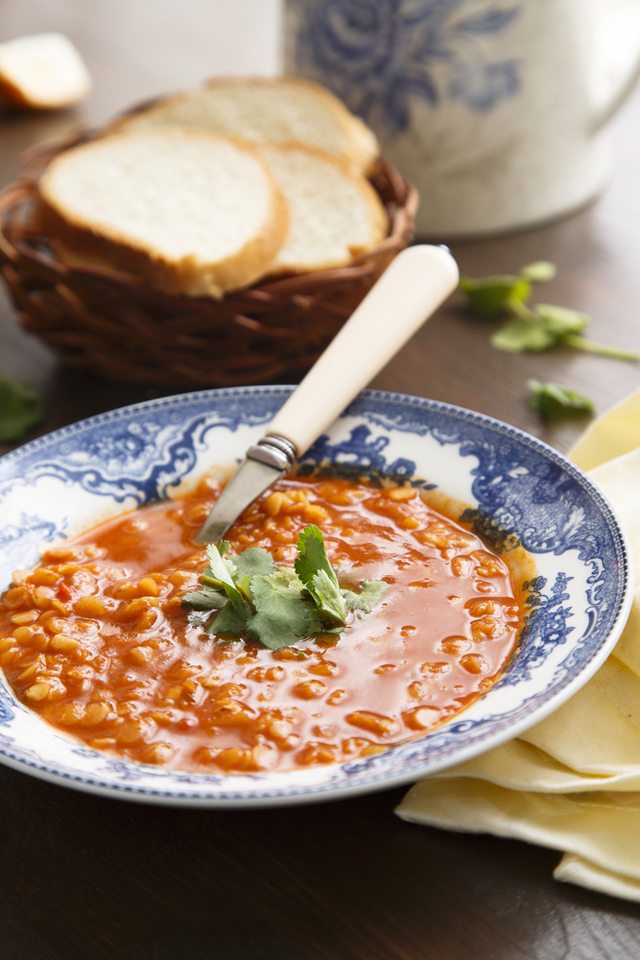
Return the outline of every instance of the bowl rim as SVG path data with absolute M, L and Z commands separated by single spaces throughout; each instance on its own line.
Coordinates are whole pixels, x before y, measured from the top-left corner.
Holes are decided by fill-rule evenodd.
M 432 764 L 421 775 L 413 769 L 391 775 L 382 771 L 353 783 L 316 785 L 310 790 L 304 788 L 283 790 L 276 782 L 287 774 L 267 773 L 255 776 L 256 782 L 264 782 L 265 788 L 247 796 L 246 789 L 236 792 L 232 788 L 235 777 L 227 776 L 230 789 L 219 791 L 217 778 L 212 790 L 181 792 L 177 789 L 151 789 L 121 782 L 115 783 L 55 769 L 8 754 L 0 743 L 0 763 L 53 783 L 108 797 L 162 805 L 216 808 L 237 808 L 298 805 L 344 798 L 406 785 L 464 762 L 512 739 L 556 710 L 580 689 L 600 668 L 617 642 L 631 610 L 635 572 L 633 555 L 628 537 L 613 507 L 594 481 L 565 455 L 527 432 L 490 416 L 449 403 L 401 393 L 365 389 L 346 411 L 346 415 L 360 401 L 378 400 L 408 406 L 425 407 L 510 436 L 558 464 L 590 494 L 605 517 L 608 528 L 613 526 L 620 545 L 623 561 L 621 573 L 622 597 L 609 633 L 577 675 L 520 719 L 498 732 L 490 730 L 466 746 L 458 749 L 455 758 Z M 285 399 L 296 387 L 292 385 L 257 385 L 207 389 L 155 398 L 117 408 L 86 418 L 40 436 L 0 457 L 0 482 L 4 466 L 81 432 L 149 410 L 178 407 L 209 398 L 249 398 L 266 395 Z M 422 741 L 422 736 L 390 748 L 393 752 Z M 197 780 L 205 786 L 208 775 L 203 773 Z M 1 681 L 5 689 L 11 689 L 2 674 Z M 136 768 L 148 766 L 126 760 Z M 485 739 L 492 741 L 487 747 L 482 746 Z

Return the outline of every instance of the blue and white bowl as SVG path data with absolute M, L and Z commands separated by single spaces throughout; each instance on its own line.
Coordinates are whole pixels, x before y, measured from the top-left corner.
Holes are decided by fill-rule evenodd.
M 534 559 L 537 575 L 531 586 L 531 609 L 518 647 L 499 682 L 463 713 L 431 733 L 366 759 L 282 773 L 223 775 L 180 772 L 113 758 L 58 732 L 20 703 L 4 681 L 0 687 L 0 762 L 44 779 L 97 794 L 152 803 L 229 807 L 278 805 L 329 799 L 410 783 L 481 753 L 513 737 L 558 707 L 595 673 L 615 644 L 629 615 L 633 582 L 632 559 L 625 535 L 608 502 L 580 470 L 556 451 L 513 427 L 457 407 L 418 398 L 379 392 L 364 392 L 307 454 L 305 460 L 357 464 L 430 486 L 478 511 L 478 515 L 517 538 Z M 77 423 L 27 444 L 0 460 L 0 590 L 9 585 L 13 569 L 36 565 L 41 545 L 63 538 L 136 506 L 178 493 L 211 468 L 230 469 L 261 435 L 292 387 L 251 387 L 197 392 L 135 405 Z

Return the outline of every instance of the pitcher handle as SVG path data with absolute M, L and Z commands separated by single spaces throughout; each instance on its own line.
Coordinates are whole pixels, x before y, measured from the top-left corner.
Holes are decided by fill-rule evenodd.
M 634 0 L 598 0 L 595 4 L 596 20 L 601 17 L 601 22 L 594 24 L 596 35 L 596 42 L 605 42 L 608 46 L 602 59 L 602 69 L 611 71 L 611 66 L 620 58 L 619 38 L 623 30 L 625 36 L 638 37 L 637 50 L 628 56 L 627 65 L 601 104 L 596 107 L 590 122 L 591 133 L 596 133 L 614 117 L 634 88 L 640 77 L 640 5 Z M 615 18 L 616 23 L 615 38 L 611 23 Z

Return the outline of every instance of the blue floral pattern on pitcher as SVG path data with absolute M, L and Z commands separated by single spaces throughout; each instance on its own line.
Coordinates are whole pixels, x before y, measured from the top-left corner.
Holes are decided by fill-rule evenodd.
M 516 95 L 520 89 L 519 62 L 514 59 L 491 62 L 482 47 L 480 37 L 505 31 L 519 14 L 519 7 L 498 5 L 480 0 L 359 0 L 288 0 L 299 14 L 298 31 L 295 40 L 295 68 L 300 74 L 309 75 L 330 87 L 353 111 L 371 122 L 374 114 L 390 134 L 402 132 L 411 125 L 411 100 L 415 97 L 436 107 L 446 98 L 458 99 L 473 111 L 489 111 L 501 100 Z

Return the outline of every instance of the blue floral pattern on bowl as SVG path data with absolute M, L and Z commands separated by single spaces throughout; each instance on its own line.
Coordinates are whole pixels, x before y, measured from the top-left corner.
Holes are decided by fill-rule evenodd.
M 47 725 L 17 700 L 6 684 L 0 683 L 0 761 L 30 774 L 92 792 L 150 802 L 207 806 L 243 806 L 308 802 L 407 783 L 471 757 L 514 736 L 561 703 L 589 678 L 615 644 L 629 612 L 633 576 L 626 538 L 607 502 L 584 474 L 559 453 L 518 430 L 470 411 L 419 398 L 365 391 L 303 458 L 303 470 L 325 462 L 376 470 L 424 488 L 436 488 L 466 506 L 465 517 L 501 551 L 521 542 L 535 559 L 536 575 L 527 582 L 528 612 L 519 645 L 498 683 L 460 716 L 427 735 L 366 759 L 279 774 L 221 775 L 174 771 L 117 759 L 91 749 Z M 13 570 L 36 563 L 40 545 L 65 536 L 106 517 L 175 493 L 210 470 L 230 471 L 250 444 L 256 441 L 288 395 L 290 387 L 257 387 L 208 391 L 152 401 L 86 420 L 23 446 L 0 460 L 0 589 L 9 584 Z
M 490 111 L 501 100 L 516 96 L 520 88 L 520 64 L 516 58 L 492 62 L 483 49 L 481 37 L 506 31 L 519 13 L 519 6 L 512 4 L 506 6 L 486 0 L 379 0 L 287 0 L 297 19 L 294 66 L 297 72 L 322 82 L 335 92 L 353 111 L 375 125 L 376 118 L 391 136 L 411 127 L 411 100 L 417 98 L 435 107 L 447 98 L 458 100 L 474 111 Z

